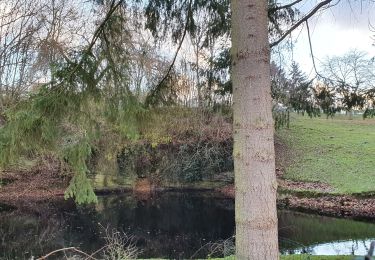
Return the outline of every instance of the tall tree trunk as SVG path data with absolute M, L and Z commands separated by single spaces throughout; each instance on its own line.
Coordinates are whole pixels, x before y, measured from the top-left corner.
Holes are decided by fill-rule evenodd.
M 236 257 L 241 260 L 246 259 L 256 260 L 260 259 L 275 260 L 279 258 L 277 229 L 276 195 L 277 185 L 275 171 L 274 130 L 272 115 L 272 105 L 270 83 L 270 55 L 268 38 L 267 0 L 232 0 L 232 41 L 233 75 L 234 148 L 233 153 L 234 157 L 236 194 L 235 203 L 236 225 Z

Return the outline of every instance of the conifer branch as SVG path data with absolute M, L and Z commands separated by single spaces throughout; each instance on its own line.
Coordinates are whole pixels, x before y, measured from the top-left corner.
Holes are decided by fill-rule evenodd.
M 184 41 L 189 27 L 190 19 L 191 14 L 192 0 L 189 0 L 188 12 L 186 22 L 184 29 L 183 34 L 181 38 L 180 42 L 177 48 L 172 61 L 165 74 L 158 84 L 156 85 L 148 96 L 148 97 L 152 97 L 167 79 L 176 61 L 176 60 L 181 48 Z M 146 98 L 146 105 L 149 105 L 149 100 L 148 102 Z
M 120 1 L 116 4 L 115 5 L 115 0 L 113 0 L 111 4 L 110 8 L 107 14 L 104 19 L 95 31 L 91 41 L 89 45 L 86 50 L 84 55 L 88 55 L 91 51 L 96 42 L 99 38 L 101 33 L 103 33 L 104 29 L 105 26 L 111 17 L 112 15 L 116 10 L 125 0 L 118 0 Z M 80 61 L 71 72 L 70 74 L 70 78 L 75 73 L 77 69 L 79 69 L 83 63 L 84 62 L 84 58 L 83 57 Z

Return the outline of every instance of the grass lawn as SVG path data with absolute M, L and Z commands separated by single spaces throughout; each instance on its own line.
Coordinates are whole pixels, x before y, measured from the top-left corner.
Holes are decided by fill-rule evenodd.
M 286 256 L 281 256 L 281 260 L 353 260 L 354 257 L 352 256 L 320 256 L 302 255 L 290 255 Z M 235 258 L 233 255 L 232 257 L 228 257 L 219 259 L 210 259 L 213 260 L 235 260 Z
M 353 260 L 354 257 L 352 256 L 317 256 L 299 255 L 291 255 L 289 256 L 283 256 L 282 255 L 281 260 Z
M 294 114 L 291 119 L 291 124 L 290 129 L 280 129 L 277 134 L 282 141 L 287 144 L 292 158 L 288 158 L 290 163 L 285 172 L 284 177 L 291 180 L 315 182 L 317 181 L 329 184 L 333 187 L 336 193 L 345 194 L 367 192 L 375 192 L 375 120 L 371 119 L 364 120 L 360 117 L 349 120 L 339 116 L 333 119 L 317 118 L 302 117 Z
M 301 255 L 290 255 L 286 256 L 281 256 L 281 260 L 353 260 L 354 257 L 352 256 L 319 256 Z M 233 256 L 229 257 L 223 258 L 214 258 L 216 259 L 210 258 L 210 260 L 235 260 L 235 257 Z M 164 260 L 162 259 L 152 259 L 155 260 Z

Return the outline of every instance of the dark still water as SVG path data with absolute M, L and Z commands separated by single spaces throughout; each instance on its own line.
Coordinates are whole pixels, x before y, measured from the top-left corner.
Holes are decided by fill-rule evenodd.
M 56 249 L 73 246 L 77 247 L 86 252 L 92 253 L 104 245 L 104 227 L 121 231 L 133 236 L 136 240 L 136 246 L 142 250 L 140 257 L 146 258 L 155 257 L 174 259 L 184 259 L 192 257 L 205 257 L 213 250 L 209 243 L 232 238 L 234 231 L 234 203 L 232 199 L 219 198 L 200 193 L 161 193 L 145 198 L 137 197 L 129 194 L 101 197 L 97 205 L 88 207 L 78 207 L 70 202 L 61 201 L 52 206 L 41 205 L 37 213 L 24 210 L 15 210 L 0 204 L 0 259 L 28 259 L 32 256 L 41 256 Z M 375 224 L 303 214 L 287 211 L 279 211 L 279 222 L 280 248 L 283 254 L 294 253 L 329 254 L 364 254 L 371 238 L 375 238 Z M 62 259 L 61 255 L 56 259 Z

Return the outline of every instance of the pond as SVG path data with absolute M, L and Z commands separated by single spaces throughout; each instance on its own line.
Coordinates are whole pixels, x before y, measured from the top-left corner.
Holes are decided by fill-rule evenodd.
M 28 259 L 32 256 L 40 256 L 56 249 L 72 246 L 78 247 L 86 252 L 93 252 L 102 247 L 104 243 L 105 229 L 123 231 L 127 234 L 133 236 L 137 247 L 142 251 L 140 256 L 145 258 L 154 257 L 178 259 L 184 259 L 192 257 L 205 257 L 212 252 L 212 244 L 225 240 L 230 246 L 234 231 L 234 203 L 232 199 L 222 198 L 205 193 L 174 193 L 170 192 L 138 197 L 130 193 L 121 195 L 99 197 L 99 203 L 94 206 L 84 207 L 75 206 L 72 202 L 63 201 L 47 206 L 41 205 L 38 214 L 25 212 L 21 213 L 3 205 L 0 209 L 0 259 Z M 337 254 L 349 254 L 364 255 L 371 239 L 375 237 L 375 224 L 371 223 L 317 216 L 282 210 L 279 214 L 279 229 L 280 251 L 285 254 L 299 253 L 324 254 L 328 255 Z

